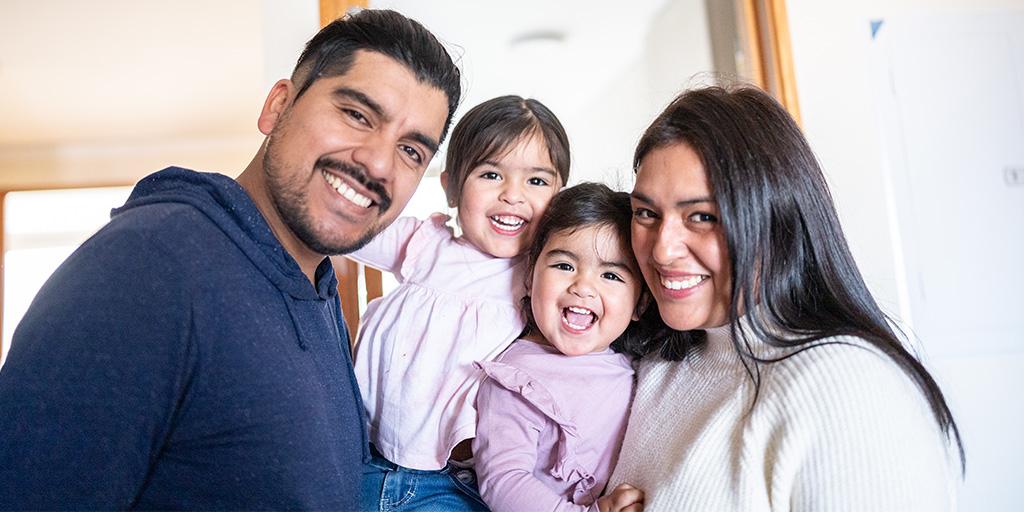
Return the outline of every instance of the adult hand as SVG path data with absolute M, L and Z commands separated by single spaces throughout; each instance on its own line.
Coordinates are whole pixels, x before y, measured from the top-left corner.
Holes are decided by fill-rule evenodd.
M 597 500 L 598 509 L 602 512 L 642 512 L 644 496 L 643 491 L 628 484 L 620 484 L 608 494 L 602 497 Z

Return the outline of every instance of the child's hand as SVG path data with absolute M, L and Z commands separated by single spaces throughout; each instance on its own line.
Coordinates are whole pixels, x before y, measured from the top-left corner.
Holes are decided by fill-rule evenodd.
M 620 484 L 610 493 L 602 497 L 597 500 L 597 505 L 600 512 L 642 512 L 644 496 L 643 491 L 628 484 Z

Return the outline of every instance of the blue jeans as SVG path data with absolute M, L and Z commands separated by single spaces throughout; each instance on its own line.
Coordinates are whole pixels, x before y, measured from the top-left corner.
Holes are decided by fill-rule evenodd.
M 488 511 L 479 494 L 473 469 L 456 467 L 450 463 L 440 470 L 415 470 L 396 465 L 386 459 L 371 445 L 371 461 L 363 465 L 361 510 L 365 512 L 393 512 Z

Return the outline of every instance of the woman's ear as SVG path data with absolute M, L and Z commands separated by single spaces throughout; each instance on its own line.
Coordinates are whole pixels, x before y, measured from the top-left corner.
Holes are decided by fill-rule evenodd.
M 643 291 L 638 301 L 633 314 L 632 319 L 634 321 L 639 321 L 642 316 L 647 309 L 650 305 L 651 301 L 651 295 L 648 291 Z

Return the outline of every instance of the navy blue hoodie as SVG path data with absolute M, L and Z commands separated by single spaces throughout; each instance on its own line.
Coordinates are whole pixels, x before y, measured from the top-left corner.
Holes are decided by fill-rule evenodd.
M 111 222 L 74 252 L 44 285 L 16 331 L 7 362 L 0 373 L 0 509 L 283 509 L 352 510 L 358 508 L 361 461 L 367 448 L 363 409 L 351 367 L 348 338 L 339 307 L 336 278 L 328 258 L 317 268 L 315 287 L 276 239 L 256 206 L 234 179 L 171 167 L 141 180 L 124 206 L 114 211 Z

